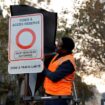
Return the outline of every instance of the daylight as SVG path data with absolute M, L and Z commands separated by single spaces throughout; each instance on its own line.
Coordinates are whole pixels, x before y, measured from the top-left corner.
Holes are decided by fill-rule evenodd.
M 72 68 L 70 68 L 71 71 L 75 70 L 75 78 L 72 84 L 74 84 L 72 96 L 73 96 L 75 103 L 79 99 L 80 103 L 77 105 L 100 105 L 104 103 L 103 98 L 105 101 L 105 0 L 0 0 L 0 105 L 43 105 L 44 99 L 49 95 L 56 96 L 58 91 L 61 89 L 61 84 L 59 88 L 58 86 L 60 80 L 56 82 L 56 77 L 61 78 L 63 72 L 60 71 L 59 76 L 53 73 L 64 69 L 58 69 L 64 66 L 63 63 L 65 64 L 69 61 L 68 65 Z M 74 40 L 75 46 L 70 53 L 70 55 L 74 56 L 74 62 L 70 56 L 63 60 L 63 56 L 66 56 L 60 53 L 57 47 L 62 47 L 64 42 L 59 39 L 63 37 L 68 37 Z M 15 16 L 16 15 L 11 14 L 11 10 L 10 6 L 20 6 L 16 8 L 21 10 L 16 13 L 20 15 Z M 31 94 L 33 97 L 38 95 L 43 96 L 41 101 L 37 102 L 36 100 L 32 101 L 29 101 Z M 30 11 L 33 8 L 41 11 L 38 15 L 35 11 L 35 13 L 29 15 L 25 9 L 27 10 L 31 7 Z M 46 16 L 48 16 L 48 12 L 53 14 L 52 16 L 56 16 L 55 14 L 57 13 L 57 17 L 55 18 L 49 17 L 53 20 L 51 20 L 47 17 L 48 20 L 46 20 Z M 19 99 L 24 96 L 29 96 L 25 102 L 19 103 Z M 53 88 L 56 93 L 49 94 L 46 90 L 46 86 L 50 90 Z M 66 81 L 66 76 L 70 76 L 68 74 L 61 79 L 64 87 L 66 86 L 64 80 Z M 68 44 L 65 42 L 67 46 L 71 47 L 72 43 Z M 56 52 L 60 55 L 52 58 L 56 53 Z M 57 61 L 53 67 L 53 59 Z M 43 84 L 46 80 L 49 84 L 47 85 Z M 48 85 L 50 84 L 49 79 L 54 84 Z M 63 53 L 65 52 L 65 48 L 63 48 Z M 42 12 L 42 10 L 46 10 L 46 12 Z M 73 75 L 74 72 L 69 72 Z M 24 10 L 20 9 L 21 6 Z M 25 10 L 25 15 L 23 13 Z M 59 56 L 61 58 L 59 61 Z M 71 78 L 69 77 L 71 83 Z M 72 102 L 68 104 L 71 105 Z M 59 45 L 59 41 L 61 45 Z M 19 14 L 22 13 L 23 15 Z

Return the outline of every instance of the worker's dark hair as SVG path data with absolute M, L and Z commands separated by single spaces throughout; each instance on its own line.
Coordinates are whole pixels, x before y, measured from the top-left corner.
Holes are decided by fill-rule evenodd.
M 74 50 L 75 44 L 72 38 L 68 37 L 62 37 L 62 49 L 64 49 L 68 51 L 68 52 L 72 52 L 73 48 Z

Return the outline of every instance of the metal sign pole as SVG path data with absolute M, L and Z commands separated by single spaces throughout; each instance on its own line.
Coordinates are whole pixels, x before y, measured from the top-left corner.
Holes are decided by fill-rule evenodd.
M 36 84 L 37 78 L 37 74 L 35 73 L 30 73 L 29 76 L 29 85 L 32 95 L 33 96 L 34 96 Z
M 80 101 L 78 98 L 76 88 L 74 80 L 73 83 L 74 93 L 74 97 L 75 105 L 79 105 Z

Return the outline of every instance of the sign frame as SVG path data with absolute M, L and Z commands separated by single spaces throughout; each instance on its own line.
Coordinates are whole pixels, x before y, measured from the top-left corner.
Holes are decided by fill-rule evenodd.
M 8 64 L 8 70 L 9 74 L 18 74 L 31 73 L 38 73 L 42 72 L 44 67 L 43 62 L 43 61 L 39 59 L 37 60 L 27 60 L 17 61 L 13 61 Z
M 9 25 L 9 35 L 8 50 L 9 50 L 8 53 L 8 59 L 10 62 L 13 61 L 30 60 L 43 59 L 44 55 L 44 40 L 43 42 L 44 38 L 44 27 L 43 29 L 44 25 L 43 18 L 43 14 L 39 13 L 35 13 L 33 14 L 21 15 L 17 16 L 13 16 L 10 18 Z M 41 20 L 40 22 L 41 22 L 40 26 L 41 24 L 41 30 L 40 28 L 41 32 L 41 40 L 40 44 L 41 42 L 40 51 L 40 57 L 35 58 L 37 57 L 30 58 L 26 58 L 28 57 L 24 58 L 16 59 L 11 57 L 12 54 L 11 53 L 12 48 L 11 45 L 12 36 L 11 33 L 12 29 L 11 24 L 12 19 L 16 18 L 16 19 L 20 18 L 29 17 L 32 16 L 40 16 Z M 17 42 L 18 46 L 25 47 L 23 48 L 24 50 L 30 48 L 31 45 L 31 48 L 33 44 L 36 39 L 37 39 L 35 35 L 35 37 L 33 37 L 33 34 L 37 34 L 32 31 L 31 29 L 31 32 L 29 28 L 28 30 L 27 26 L 25 29 L 21 29 L 20 33 L 19 32 L 16 34 L 19 38 L 19 34 L 20 34 L 23 32 L 25 32 L 27 28 L 27 31 L 30 31 L 30 34 L 31 33 L 33 38 L 35 39 L 32 40 L 32 44 L 31 42 L 29 46 L 28 45 L 26 46 L 21 46 L 21 43 L 19 46 L 19 44 L 16 40 L 16 44 Z

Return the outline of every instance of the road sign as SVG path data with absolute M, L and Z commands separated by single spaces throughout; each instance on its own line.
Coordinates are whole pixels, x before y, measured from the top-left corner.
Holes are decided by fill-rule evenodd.
M 38 14 L 32 14 L 16 16 L 12 16 L 9 21 L 9 41 L 8 45 L 9 49 L 8 54 L 8 58 L 10 63 L 8 65 L 8 72 L 11 74 L 15 74 L 32 73 L 37 73 L 42 71 L 43 69 L 43 52 L 43 15 L 40 13 L 36 13 Z
M 40 8 L 39 9 L 31 6 L 25 5 L 11 5 L 10 8 L 11 15 L 14 16 L 29 14 L 38 13 L 42 13 L 44 17 L 44 21 L 43 19 L 44 23 L 44 53 L 46 54 L 51 53 L 55 51 L 55 42 L 57 27 L 57 13 L 48 11 L 44 9 Z
M 23 60 L 21 61 L 16 61 L 10 62 L 8 66 L 8 70 L 9 74 L 17 74 L 30 73 L 37 73 L 42 72 L 43 68 L 43 61 L 41 60 Z
M 12 16 L 10 19 L 9 24 L 9 45 L 8 43 L 9 47 L 9 56 L 8 54 L 9 61 L 25 60 L 38 59 L 43 59 L 43 15 L 40 13 L 36 13 L 38 14 L 32 14 L 16 16 Z

